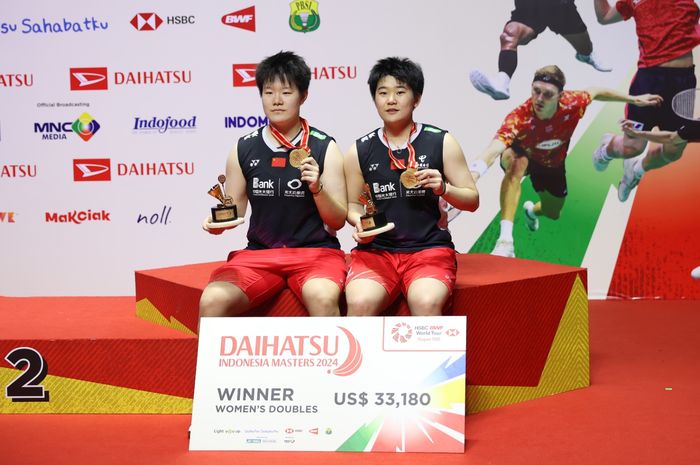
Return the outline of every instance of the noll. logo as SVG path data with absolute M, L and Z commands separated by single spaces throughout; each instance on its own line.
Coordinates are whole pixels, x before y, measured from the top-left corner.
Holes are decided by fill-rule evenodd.
M 311 32 L 319 28 L 321 19 L 318 10 L 318 2 L 314 0 L 301 0 L 299 1 L 294 1 L 290 3 L 290 10 L 289 24 L 292 30 L 304 33 Z
M 155 13 L 139 13 L 134 16 L 130 22 L 134 28 L 140 31 L 152 31 L 157 29 L 164 21 Z
M 74 181 L 76 182 L 89 181 L 111 181 L 111 163 L 110 159 L 73 159 L 73 167 Z
M 75 91 L 90 90 L 108 90 L 108 71 L 106 67 L 96 67 L 94 68 L 70 68 L 70 89 Z
M 257 64 L 233 64 L 233 87 L 252 86 L 256 85 L 255 77 L 255 73 Z
M 223 15 L 221 19 L 222 24 L 227 26 L 234 27 L 254 32 L 256 29 L 255 6 L 251 6 L 240 10 Z

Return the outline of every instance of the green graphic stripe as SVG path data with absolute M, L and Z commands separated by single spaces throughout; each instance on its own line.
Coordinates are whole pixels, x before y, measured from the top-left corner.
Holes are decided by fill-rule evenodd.
M 366 424 L 361 427 L 342 444 L 336 451 L 355 452 L 360 452 L 364 451 L 373 435 L 379 428 L 382 424 L 384 420 L 384 416 L 379 416 L 373 420 L 370 424 Z
M 539 199 L 528 177 L 522 184 L 522 193 L 514 224 L 515 253 L 517 257 L 537 260 L 580 267 L 605 201 L 610 185 L 616 186 L 622 175 L 622 163 L 616 160 L 612 161 L 608 169 L 602 173 L 595 171 L 592 162 L 592 154 L 599 144 L 603 134 L 607 132 L 620 134 L 618 121 L 624 116 L 624 106 L 620 103 L 607 103 L 574 147 L 569 152 L 566 162 L 568 195 L 559 219 L 555 221 L 541 216 L 539 229 L 536 233 L 528 231 L 523 215 L 522 204 L 529 199 L 536 203 Z M 470 251 L 476 253 L 491 253 L 500 232 L 500 211 L 476 242 Z

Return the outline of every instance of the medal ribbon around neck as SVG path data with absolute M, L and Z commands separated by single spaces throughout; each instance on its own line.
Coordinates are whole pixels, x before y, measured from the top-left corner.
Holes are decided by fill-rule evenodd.
M 385 130 L 382 131 L 383 138 L 388 148 L 388 154 L 390 158 L 393 165 L 394 166 L 399 169 L 404 170 L 408 168 L 413 168 L 414 170 L 417 166 L 416 157 L 416 153 L 411 143 L 412 135 L 416 132 L 417 128 L 415 122 L 413 122 L 407 143 L 407 147 L 409 154 L 407 162 L 408 166 L 401 160 L 397 159 L 394 155 Z
M 300 118 L 301 125 L 302 131 L 301 144 L 298 146 L 293 145 L 285 136 L 272 125 L 269 126 L 271 133 L 273 136 L 280 144 L 288 149 L 297 149 L 299 148 L 305 150 L 310 155 L 310 150 L 308 144 L 310 133 L 308 121 L 303 118 Z

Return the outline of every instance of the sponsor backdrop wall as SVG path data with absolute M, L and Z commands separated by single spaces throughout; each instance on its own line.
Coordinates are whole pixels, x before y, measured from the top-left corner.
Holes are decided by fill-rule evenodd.
M 312 124 L 332 134 L 343 149 L 380 124 L 365 82 L 375 60 L 390 55 L 408 56 L 423 66 L 427 87 L 415 117 L 451 131 L 471 161 L 487 145 L 506 114 L 527 98 L 534 69 L 557 63 L 566 73 L 570 90 L 598 86 L 626 89 L 635 69 L 637 48 L 633 22 L 604 27 L 596 23 L 591 1 L 576 2 L 601 59 L 615 67 L 611 73 L 600 73 L 574 59 L 573 49 L 560 37 L 547 30 L 521 51 L 509 101 L 496 102 L 472 89 L 467 76 L 473 67 L 495 72 L 501 31 L 514 3 L 510 0 L 483 2 L 449 0 L 440 2 L 310 1 L 125 1 L 112 5 L 40 1 L 8 4 L 0 15 L 0 231 L 2 242 L 0 294 L 14 296 L 47 295 L 129 295 L 134 293 L 134 270 L 224 259 L 229 250 L 244 247 L 246 226 L 215 237 L 203 232 L 199 225 L 215 202 L 206 193 L 223 171 L 226 155 L 237 139 L 266 123 L 253 77 L 256 62 L 284 48 L 304 55 L 313 72 L 309 98 L 302 112 Z M 570 193 L 560 221 L 542 220 L 538 233 L 528 233 L 520 217 L 516 222 L 516 253 L 520 257 L 589 267 L 589 289 L 593 296 L 700 298 L 700 284 L 690 278 L 690 270 L 700 264 L 698 209 L 674 208 L 700 195 L 698 183 L 691 183 L 689 173 L 697 172 L 700 154 L 693 146 L 678 164 L 645 177 L 636 193 L 623 205 L 616 200 L 616 186 L 622 171 L 619 162 L 602 175 L 594 171 L 589 158 L 603 131 L 616 131 L 623 105 L 592 103 L 575 134 L 567 164 Z M 502 171 L 495 165 L 479 183 L 482 205 L 476 213 L 453 216 L 450 226 L 459 252 L 490 252 L 498 233 L 498 194 Z M 353 246 L 348 228 L 338 233 L 346 251 Z M 535 197 L 529 181 L 524 181 L 523 201 Z M 318 14 L 302 15 L 311 6 Z

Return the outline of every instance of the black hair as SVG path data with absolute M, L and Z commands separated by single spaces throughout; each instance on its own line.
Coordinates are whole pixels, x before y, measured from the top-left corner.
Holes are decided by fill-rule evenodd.
M 256 84 L 261 95 L 263 90 L 264 85 L 273 82 L 277 79 L 284 83 L 295 85 L 302 95 L 308 91 L 311 75 L 311 71 L 303 58 L 290 51 L 282 51 L 264 59 L 257 66 L 255 74 Z
M 401 83 L 410 87 L 416 97 L 421 97 L 424 87 L 424 78 L 422 70 L 420 66 L 407 58 L 392 57 L 388 57 L 378 61 L 371 70 L 368 81 L 372 97 L 374 98 L 379 81 L 386 76 L 391 76 Z

